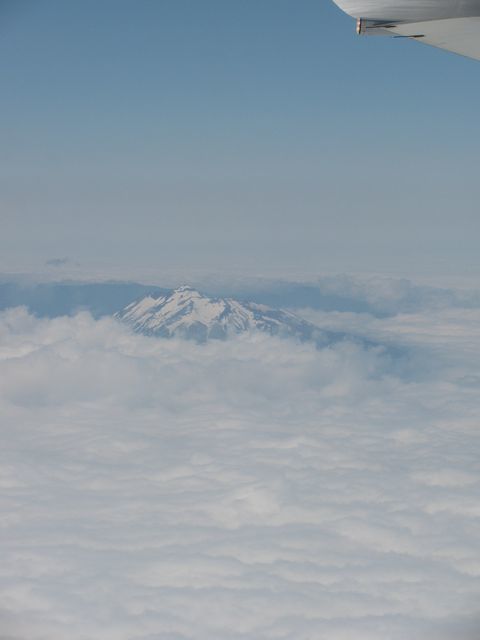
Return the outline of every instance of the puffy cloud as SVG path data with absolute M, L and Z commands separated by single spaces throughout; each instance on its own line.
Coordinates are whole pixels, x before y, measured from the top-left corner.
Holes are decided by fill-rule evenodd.
M 427 319 L 420 315 L 381 320 L 357 315 L 323 315 L 320 321 L 406 344 L 416 355 L 410 366 L 398 366 L 389 352 L 345 342 L 319 351 L 311 345 L 254 334 L 204 345 L 135 336 L 111 319 L 94 320 L 87 314 L 51 320 L 36 319 L 20 308 L 0 315 L 1 509 L 0 620 L 2 640 L 123 640 L 256 639 L 285 638 L 343 640 L 475 638 L 480 607 L 479 398 L 473 351 L 479 348 L 475 317 L 439 316 L 430 335 L 426 335 Z
M 67 265 L 71 262 L 69 257 L 63 257 L 59 258 L 57 257 L 55 258 L 51 258 L 45 261 L 45 265 L 47 266 L 56 267 L 62 267 Z
M 361 277 L 344 274 L 324 276 L 312 281 L 299 282 L 279 279 L 233 277 L 226 275 L 195 278 L 187 278 L 201 290 L 216 294 L 238 297 L 279 307 L 306 308 L 327 311 L 339 311 L 371 314 L 378 317 L 392 316 L 402 313 L 410 313 L 441 310 L 455 308 L 480 309 L 480 291 L 469 287 L 469 283 L 464 283 L 465 288 L 447 288 L 418 283 L 410 280 L 380 276 Z

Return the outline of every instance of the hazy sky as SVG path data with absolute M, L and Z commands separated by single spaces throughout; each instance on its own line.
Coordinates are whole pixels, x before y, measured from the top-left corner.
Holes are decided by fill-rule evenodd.
M 49 259 L 67 256 L 82 265 L 122 266 L 128 269 L 175 267 L 248 270 L 365 271 L 417 273 L 477 273 L 480 269 L 478 250 L 478 107 L 480 100 L 479 63 L 408 41 L 355 37 L 353 22 L 329 0 L 129 0 L 38 1 L 0 2 L 0 250 L 2 270 L 39 268 Z

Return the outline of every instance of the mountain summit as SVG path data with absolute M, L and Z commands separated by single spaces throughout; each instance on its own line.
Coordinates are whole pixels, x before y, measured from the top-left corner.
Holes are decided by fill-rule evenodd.
M 289 312 L 254 303 L 242 302 L 229 298 L 212 298 L 202 294 L 190 286 L 181 286 L 170 293 L 159 297 L 148 296 L 130 304 L 114 316 L 130 326 L 136 332 L 148 335 L 167 337 L 177 336 L 203 342 L 209 339 L 223 339 L 242 332 L 257 330 L 273 335 L 296 337 L 302 340 L 310 340 L 321 332 L 316 326 Z

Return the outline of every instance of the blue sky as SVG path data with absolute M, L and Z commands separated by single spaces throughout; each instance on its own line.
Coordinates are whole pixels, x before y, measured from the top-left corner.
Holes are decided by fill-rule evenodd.
M 477 203 L 479 199 L 477 122 L 480 91 L 477 62 L 402 40 L 355 37 L 353 22 L 328 0 L 251 0 L 85 1 L 78 3 L 47 0 L 36 2 L 3 3 L 0 24 L 0 161 L 1 269 L 35 270 L 51 258 L 67 256 L 82 265 L 122 266 L 128 269 L 185 267 L 193 269 L 294 272 L 349 271 L 416 274 L 469 275 L 479 273 Z

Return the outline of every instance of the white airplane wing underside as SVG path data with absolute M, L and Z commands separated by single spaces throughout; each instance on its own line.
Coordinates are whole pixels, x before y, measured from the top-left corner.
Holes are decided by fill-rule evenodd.
M 376 31 L 380 33 L 389 33 L 395 36 L 406 37 L 468 57 L 480 60 L 480 17 L 468 17 L 417 22 L 383 23 L 367 21 L 363 32 L 374 34 Z

